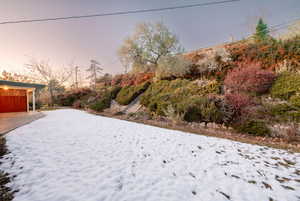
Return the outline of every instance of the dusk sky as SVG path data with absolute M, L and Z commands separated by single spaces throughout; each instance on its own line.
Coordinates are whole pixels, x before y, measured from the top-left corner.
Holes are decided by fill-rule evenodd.
M 83 71 L 89 64 L 90 58 L 101 62 L 106 73 L 118 73 L 124 71 L 118 60 L 116 53 L 125 38 L 133 32 L 136 24 L 142 22 L 153 22 L 162 21 L 176 34 L 186 51 L 193 50 L 229 41 L 231 35 L 238 40 L 252 32 L 250 27 L 258 16 L 262 16 L 269 25 L 280 24 L 300 17 L 300 0 L 242 0 L 238 2 L 169 11 L 104 17 L 68 20 L 64 21 L 43 22 L 0 25 L 0 70 L 5 69 L 9 71 L 24 72 L 24 64 L 29 62 L 31 57 L 41 60 L 49 60 L 52 65 L 57 67 L 66 66 L 72 62 L 81 67 Z M 22 0 L 2 0 L 0 8 L 0 22 L 5 21 L 36 18 L 59 17 L 74 15 L 81 15 L 154 8 L 209 2 L 209 0 L 87 0 Z

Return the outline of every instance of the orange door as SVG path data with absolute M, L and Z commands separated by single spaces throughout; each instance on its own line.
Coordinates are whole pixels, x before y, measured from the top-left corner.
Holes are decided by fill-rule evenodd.
M 23 112 L 27 111 L 27 103 L 26 90 L 25 93 L 24 93 L 19 90 L 18 91 L 14 91 L 8 90 L 11 92 L 9 93 L 3 93 L 3 90 L 0 94 L 0 113 L 13 112 Z

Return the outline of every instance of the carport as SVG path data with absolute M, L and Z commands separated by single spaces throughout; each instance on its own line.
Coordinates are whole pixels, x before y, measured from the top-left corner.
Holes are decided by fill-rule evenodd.
M 29 102 L 30 102 L 29 98 L 32 97 L 32 110 L 35 111 L 36 94 L 36 90 L 41 89 L 45 87 L 45 85 L 28 83 L 18 82 L 4 80 L 0 80 L 0 113 L 19 112 L 29 112 Z

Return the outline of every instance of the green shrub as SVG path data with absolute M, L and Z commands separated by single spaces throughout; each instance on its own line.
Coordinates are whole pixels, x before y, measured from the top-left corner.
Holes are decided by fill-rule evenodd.
M 270 116 L 274 118 L 275 120 L 280 122 L 295 121 L 300 122 L 300 108 L 293 105 L 287 104 L 278 104 L 276 105 L 272 105 L 267 107 L 268 112 Z
M 63 93 L 56 96 L 56 100 L 57 104 L 64 106 L 72 106 L 75 101 L 77 100 L 81 100 L 86 98 L 87 97 L 95 95 L 95 92 L 90 89 L 86 88 L 82 88 L 82 89 L 68 91 Z
M 105 109 L 110 107 L 111 103 L 111 93 L 108 91 L 104 93 L 103 96 L 94 103 L 91 106 L 90 104 L 90 109 L 95 110 L 93 111 L 101 112 Z
M 294 108 L 288 104 L 276 104 L 278 105 L 274 105 L 270 107 L 270 111 L 272 115 L 277 116 L 281 116 L 286 114 L 286 113 L 294 110 Z
M 99 95 L 98 99 L 94 103 L 90 105 L 90 109 L 100 112 L 101 112 L 105 109 L 109 108 L 111 104 L 111 100 L 115 98 L 120 90 L 121 90 L 121 87 L 117 86 L 113 87 L 106 89 L 102 92 Z
M 294 106 L 300 108 L 300 94 L 295 94 L 297 95 L 292 96 L 289 101 L 289 103 L 290 103 Z
M 178 79 L 170 81 L 163 80 L 153 83 L 150 86 L 146 91 L 141 97 L 141 104 L 149 109 L 159 115 L 165 115 L 164 111 L 166 111 L 168 106 L 171 105 L 175 107 L 179 103 L 186 100 L 195 95 L 202 96 L 215 93 L 219 93 L 219 84 L 215 81 L 208 81 L 205 85 L 200 85 L 196 82 L 182 79 Z
M 206 97 L 194 96 L 184 101 L 178 105 L 178 112 L 183 113 L 183 118 L 185 121 L 192 122 L 203 122 L 207 123 L 212 122 L 221 123 L 223 118 L 223 116 L 221 112 L 217 106 L 216 102 L 211 99 L 210 99 Z
M 145 83 L 135 86 L 127 86 L 123 87 L 117 95 L 116 100 L 119 104 L 124 105 L 128 105 L 130 103 L 141 94 L 146 91 L 150 84 L 149 82 L 145 82 Z
M 235 127 L 236 130 L 241 133 L 247 133 L 256 136 L 269 136 L 271 133 L 270 129 L 266 126 L 265 122 L 258 120 L 248 120 Z
M 286 72 L 284 73 L 282 73 L 276 80 L 271 89 L 271 96 L 274 98 L 278 98 L 286 100 L 288 100 L 293 96 L 299 92 L 300 92 L 300 75 L 298 74 Z
M 109 90 L 111 94 L 111 99 L 115 99 L 122 88 L 119 86 L 115 86 L 109 89 Z

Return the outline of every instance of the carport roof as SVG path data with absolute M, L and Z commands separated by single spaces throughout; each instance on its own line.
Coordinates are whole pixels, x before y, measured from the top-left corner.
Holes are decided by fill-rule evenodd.
M 4 80 L 0 80 L 0 86 L 2 85 L 6 86 L 17 87 L 32 88 L 41 89 L 45 87 L 46 86 L 42 84 L 26 83 L 20 82 L 10 81 Z

